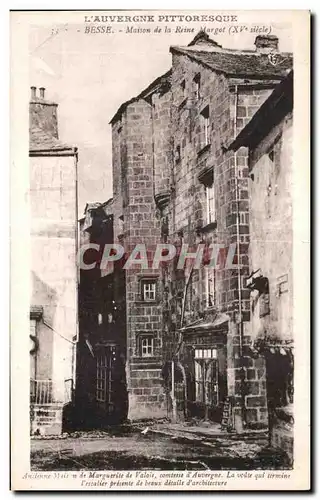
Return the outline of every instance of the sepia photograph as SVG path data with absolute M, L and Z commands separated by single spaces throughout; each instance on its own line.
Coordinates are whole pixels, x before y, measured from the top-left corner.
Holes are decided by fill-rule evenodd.
M 309 12 L 305 11 L 111 11 L 11 12 L 11 29 L 25 24 L 26 78 L 19 83 L 28 102 L 28 122 L 24 123 L 29 157 L 25 161 L 26 189 L 21 208 L 30 214 L 24 228 L 29 255 L 26 319 L 28 347 L 15 355 L 26 367 L 20 392 L 29 408 L 23 434 L 30 463 L 16 479 L 17 489 L 43 488 L 45 481 L 78 482 L 74 489 L 251 489 L 260 488 L 289 489 L 298 457 L 296 420 L 304 424 L 306 448 L 300 450 L 308 469 L 308 387 L 296 396 L 297 362 L 300 383 L 308 379 L 309 359 L 296 337 L 298 285 L 294 260 L 296 240 L 303 237 L 294 226 L 299 206 L 303 215 L 308 184 L 297 185 L 299 133 L 296 106 L 296 75 L 308 75 Z M 296 57 L 299 20 L 304 52 Z M 300 151 L 308 177 L 308 142 Z M 305 470 L 301 483 L 306 487 L 309 470 Z M 307 93 L 299 109 L 308 107 Z M 309 336 L 307 324 L 304 343 Z

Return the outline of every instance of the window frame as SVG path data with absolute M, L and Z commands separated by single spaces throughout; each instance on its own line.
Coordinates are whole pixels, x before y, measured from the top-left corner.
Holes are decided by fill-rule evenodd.
M 153 303 L 157 301 L 157 279 L 149 278 L 143 278 L 145 279 L 141 279 L 141 284 L 140 282 L 141 290 L 141 300 L 144 302 L 151 303 L 149 302 Z M 145 286 L 147 285 L 153 285 L 154 287 L 154 291 L 148 290 L 147 293 L 152 293 L 154 294 L 154 298 L 146 298 L 145 295 Z
M 206 201 L 205 199 L 206 217 L 206 225 L 216 222 L 216 216 L 215 195 L 215 186 L 213 181 L 212 183 L 210 183 L 204 184 L 205 193 Z
M 204 267 L 205 271 L 205 302 L 206 308 L 210 308 L 215 306 L 216 302 L 216 281 L 215 268 L 213 267 L 206 266 Z M 212 294 L 210 294 L 210 278 L 212 281 L 213 285 Z M 211 304 L 210 301 L 210 295 L 212 295 Z
M 201 115 L 203 122 L 204 140 L 204 144 L 202 145 L 202 149 L 205 148 L 211 144 L 210 123 L 210 109 L 209 105 L 206 105 L 201 111 Z
M 151 334 L 141 334 L 139 337 L 139 351 L 141 358 L 150 358 L 154 357 L 154 336 Z M 144 345 L 144 343 L 146 340 L 148 344 Z M 145 347 L 145 352 L 144 350 Z
M 107 374 L 108 367 L 107 356 L 105 353 L 102 353 L 97 355 L 96 376 L 96 398 L 97 402 L 103 403 L 107 403 L 107 383 L 108 379 Z

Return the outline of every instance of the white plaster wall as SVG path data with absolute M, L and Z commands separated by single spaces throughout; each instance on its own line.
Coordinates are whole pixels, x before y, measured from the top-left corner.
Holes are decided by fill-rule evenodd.
M 65 401 L 65 380 L 73 377 L 72 355 L 74 338 L 77 334 L 77 277 L 76 254 L 77 217 L 76 198 L 76 174 L 75 157 L 30 157 L 30 186 L 32 278 L 32 304 L 43 306 L 44 313 L 38 329 L 40 343 L 38 357 L 38 363 L 39 371 L 37 377 L 53 379 L 54 385 L 54 395 L 56 400 Z M 45 360 L 40 357 L 45 355 Z

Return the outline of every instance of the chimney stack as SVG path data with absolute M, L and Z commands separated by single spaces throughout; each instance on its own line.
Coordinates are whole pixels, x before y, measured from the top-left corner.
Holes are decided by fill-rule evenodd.
M 39 91 L 39 95 L 37 95 L 37 87 L 31 87 L 31 97 L 29 105 L 29 109 L 30 125 L 31 128 L 39 128 L 44 132 L 58 139 L 58 131 L 57 108 L 57 104 L 53 102 L 45 100 L 45 88 L 40 86 Z
M 273 51 L 278 51 L 278 44 L 279 40 L 277 36 L 273 35 L 258 35 L 255 40 L 256 51 L 260 53 L 269 53 Z

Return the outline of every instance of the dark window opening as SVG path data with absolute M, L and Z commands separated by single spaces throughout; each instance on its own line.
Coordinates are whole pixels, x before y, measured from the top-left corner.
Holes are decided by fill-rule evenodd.
M 193 81 L 194 81 L 194 91 L 195 99 L 198 100 L 200 99 L 200 94 L 201 76 L 199 72 L 198 74 L 196 74 Z
M 203 143 L 203 147 L 204 147 L 210 144 L 210 129 L 209 110 L 209 106 L 207 106 L 202 110 L 201 114 L 202 120 L 203 138 L 204 136 Z
M 175 153 L 175 163 L 178 164 L 181 160 L 181 147 L 179 144 L 176 148 Z

